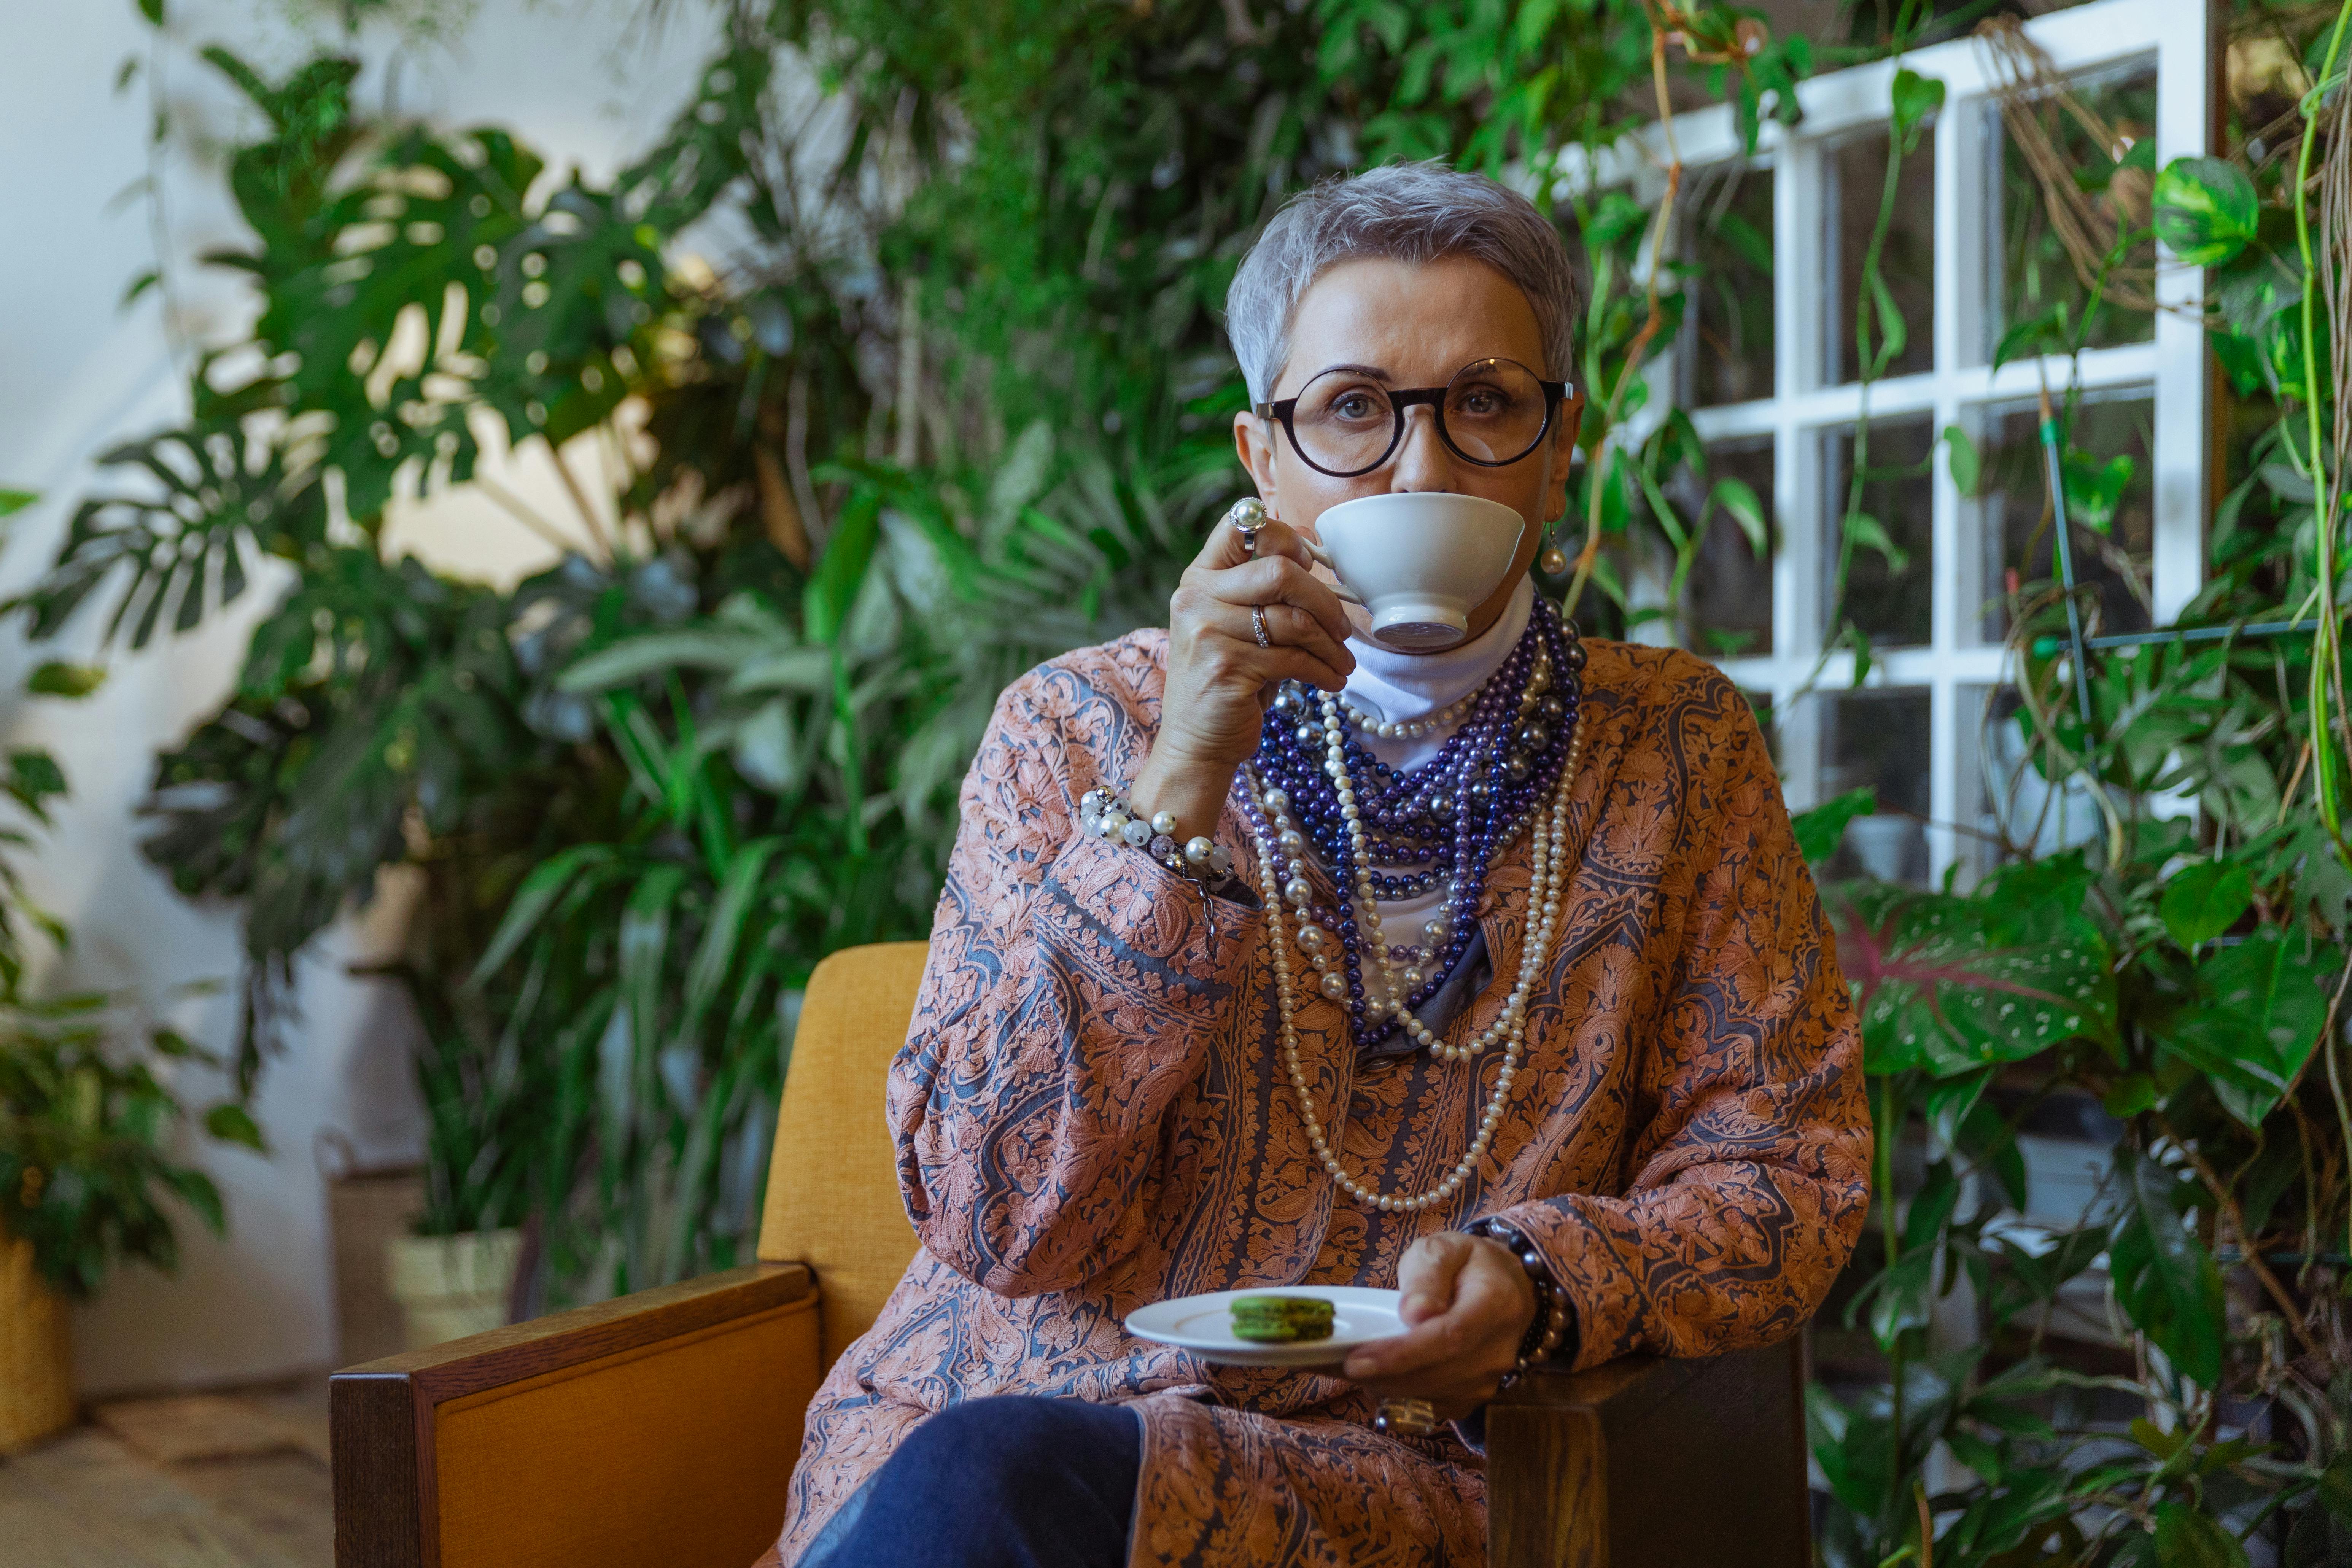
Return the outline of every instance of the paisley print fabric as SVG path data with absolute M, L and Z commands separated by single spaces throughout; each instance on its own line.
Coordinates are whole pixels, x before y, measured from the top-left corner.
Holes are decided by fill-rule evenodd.
M 1418 1236 L 1499 1214 L 1541 1247 L 1580 1315 L 1580 1366 L 1636 1352 L 1694 1356 L 1769 1342 L 1796 1331 L 1848 1255 L 1865 1214 L 1869 1135 L 1851 1000 L 1760 736 L 1740 695 L 1709 665 L 1679 651 L 1590 641 L 1584 764 L 1572 794 L 1563 937 L 1530 1010 L 1525 1061 L 1480 1173 L 1446 1209 L 1388 1215 L 1340 1200 L 1313 1155 L 1279 1058 L 1265 921 L 1252 900 L 1211 899 L 1139 854 L 1076 833 L 1076 799 L 1095 784 L 1124 785 L 1147 754 L 1159 717 L 1166 634 L 1151 630 L 1048 663 L 1005 692 L 961 795 L 963 816 L 908 1041 L 893 1066 L 889 1101 L 905 1200 L 923 1247 L 873 1330 L 842 1354 L 812 1405 L 780 1549 L 785 1565 L 917 1421 L 970 1396 L 1019 1392 L 1132 1403 L 1146 1435 L 1131 1559 L 1135 1568 L 1484 1563 L 1484 1461 L 1452 1431 L 1420 1440 L 1374 1435 L 1369 1394 L 1322 1374 L 1222 1368 L 1125 1335 L 1122 1317 L 1143 1303 L 1193 1292 L 1306 1282 L 1393 1286 L 1400 1254 Z M 1298 1021 L 1311 1092 L 1351 1168 L 1396 1191 L 1432 1187 L 1468 1146 L 1499 1061 L 1359 1057 L 1337 1005 L 1307 992 Z M 1451 1027 L 1456 1037 L 1493 1020 L 1519 963 L 1529 883 L 1525 835 L 1492 872 L 1480 919 L 1497 976 Z M 1230 805 L 1215 834 L 1255 886 L 1250 837 Z

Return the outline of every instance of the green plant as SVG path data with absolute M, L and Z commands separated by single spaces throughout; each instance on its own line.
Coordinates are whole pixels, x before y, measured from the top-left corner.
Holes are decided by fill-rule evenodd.
M 249 955 L 238 1078 L 248 1089 L 276 1040 L 292 956 L 388 868 L 423 876 L 423 911 L 392 974 L 410 986 L 425 1035 L 430 1231 L 536 1222 L 556 1290 L 621 1289 L 733 1260 L 755 1195 L 799 978 L 830 947 L 925 928 L 953 818 L 945 805 L 998 689 L 1036 658 L 1147 618 L 1228 482 L 1229 455 L 1203 463 L 1200 442 L 1145 452 L 1135 466 L 1035 418 L 998 433 L 1005 461 L 971 460 L 918 484 L 871 450 L 891 411 L 858 386 L 856 366 L 901 325 L 859 289 L 879 232 L 814 220 L 755 145 L 782 20 L 745 6 L 671 135 L 605 188 L 575 184 L 527 202 L 540 163 L 507 133 L 369 125 L 352 111 L 350 61 L 324 58 L 272 84 L 223 48 L 206 53 L 253 100 L 264 134 L 236 153 L 231 180 L 254 245 L 228 260 L 257 280 L 261 372 L 234 380 L 211 353 L 193 384 L 194 423 L 109 456 L 128 479 L 80 506 L 52 573 L 19 603 L 39 635 L 88 613 L 131 650 L 241 595 L 257 554 L 293 566 L 297 584 L 256 632 L 235 699 L 158 764 L 149 851 L 184 891 L 243 900 Z M 380 548 L 383 507 L 405 473 L 431 487 L 472 479 L 481 417 L 550 449 L 604 425 L 625 395 L 641 400 L 656 450 L 613 499 L 574 491 L 590 549 L 506 595 L 436 575 Z M 745 202 L 778 264 L 716 288 L 670 277 L 664 242 L 724 194 Z M 423 356 L 402 360 L 404 334 L 422 327 Z
M 1712 527 L 1769 546 L 1772 519 L 1643 374 L 1681 333 L 1693 292 L 1672 110 L 1698 93 L 1731 102 L 1748 138 L 1814 68 L 1892 56 L 1972 26 L 1992 5 L 1850 5 L 1841 42 L 1778 36 L 1736 8 L 1649 0 L 1060 5 L 1021 0 L 734 0 L 690 110 L 615 181 L 529 197 L 539 162 L 511 133 L 369 124 L 352 113 L 349 62 L 323 58 L 271 85 L 222 54 L 268 125 L 235 163 L 264 352 L 206 362 L 191 429 L 125 451 L 163 486 L 83 509 L 57 573 L 26 602 L 42 630 L 97 601 L 132 646 L 201 619 L 262 552 L 297 569 L 230 705 L 159 769 L 157 857 L 184 887 L 248 901 L 250 1080 L 291 955 L 387 865 L 423 875 L 427 910 L 403 965 L 428 1031 L 436 1229 L 530 1220 L 557 1291 L 640 1285 L 740 1255 L 801 979 L 830 946 L 924 930 L 952 825 L 951 788 L 998 688 L 1042 655 L 1153 619 L 1201 528 L 1238 484 L 1225 425 L 1241 396 L 1213 316 L 1238 256 L 1281 196 L 1320 174 L 1389 156 L 1448 156 L 1564 196 L 1592 282 L 1577 379 L 1591 395 L 1571 495 L 1586 536 L 1568 596 L 1604 636 L 1655 619 L 1696 642 L 1681 591 Z M 2352 1139 L 2337 1008 L 2347 963 L 2338 376 L 2352 140 L 2335 132 L 2342 16 L 2244 6 L 2229 26 L 2306 63 L 2292 93 L 2234 107 L 2228 157 L 2164 167 L 2065 102 L 2006 30 L 2011 138 L 2034 156 L 2001 174 L 2017 294 L 1994 359 L 2073 354 L 2146 331 L 2157 246 L 2210 270 L 2210 341 L 2231 382 L 2228 494 L 2213 513 L 2209 584 L 2183 625 L 2319 620 L 2319 634 L 2118 649 L 2084 660 L 2090 721 L 2075 709 L 2063 595 L 2043 579 L 2053 509 L 2002 596 L 2021 706 L 1986 725 L 2023 754 L 1974 887 L 1826 889 L 1862 1009 L 1880 1150 L 1874 1223 L 1823 1332 L 1850 1323 L 1863 1349 L 1811 1396 L 1831 1563 L 2235 1563 L 2265 1532 L 2291 1562 L 2325 1559 L 2351 1491 L 2339 1300 L 2352 1249 Z M 651 453 L 573 521 L 594 543 L 508 595 L 383 561 L 380 509 L 396 482 L 466 483 L 478 415 L 551 447 L 603 426 L 629 399 Z M 2140 477 L 2070 381 L 2053 409 L 2072 542 L 2136 581 L 2115 523 Z M 1853 307 L 1862 379 L 1885 374 L 1910 331 L 1885 273 L 1896 190 L 1941 89 L 1906 69 Z M 2023 1129 L 2063 1107 L 2109 1118 L 2105 1184 L 2074 1224 L 2028 1226 Z M 1911 466 L 1877 458 L 1859 427 L 1832 597 L 1860 557 L 1914 573 L 1866 495 Z M 1669 155 L 1658 199 L 1570 179 L 1653 119 Z M 675 237 L 720 201 L 738 206 L 752 242 L 714 279 L 671 270 Z M 2039 474 L 2039 453 L 1978 447 L 1954 429 L 1937 438 L 1963 491 Z M 850 128 L 835 160 L 774 72 L 813 71 Z M 2118 1345 L 2089 1348 L 2052 1328 L 2110 1279 Z M 1866 792 L 1799 820 L 1808 858 L 1825 862 Z M 1634 608 L 1632 573 L 1658 558 L 1673 591 L 1662 611 Z M 2096 812 L 2090 842 L 2061 842 L 2051 799 Z M 404 317 L 421 324 L 435 363 L 392 354 Z
M 129 1261 L 171 1271 L 178 1259 L 173 1199 L 219 1235 L 226 1226 L 221 1196 L 206 1174 L 180 1162 L 173 1145 L 184 1108 L 155 1068 L 174 1060 L 217 1065 L 217 1058 L 167 1026 L 148 1026 L 139 1047 L 128 1042 L 142 1032 L 116 999 L 97 994 L 37 998 L 27 992 L 27 943 L 35 931 L 58 949 L 69 944 L 68 930 L 26 896 L 16 858 L 32 842 L 25 829 L 0 827 L 0 1234 L 29 1243 L 35 1265 L 51 1287 L 73 1300 L 89 1300 L 112 1270 Z M 0 792 L 37 826 L 49 825 L 48 803 L 67 791 L 63 774 L 47 752 L 21 748 L 8 752 Z M 230 1100 L 208 1108 L 201 1125 L 213 1138 L 261 1150 L 260 1131 L 245 1107 Z M 35 675 L 35 690 L 68 684 L 86 695 L 87 682 L 65 679 L 46 667 Z M 0 492 L 0 514 L 31 502 L 29 494 Z
M 173 1143 L 184 1112 L 146 1054 L 128 1054 L 121 1042 L 126 1022 L 107 997 L 84 995 L 37 1002 L 18 995 L 12 982 L 0 1000 L 0 1230 L 29 1243 L 36 1266 L 51 1287 L 73 1300 L 92 1298 L 113 1269 L 131 1261 L 170 1271 L 177 1266 L 177 1234 L 171 1199 L 192 1212 L 217 1235 L 226 1228 L 221 1196 L 209 1177 L 178 1159 Z M 202 1123 L 211 1136 L 260 1150 L 260 1133 L 244 1109 L 227 1101 L 208 1111 Z M 207 1054 L 167 1027 L 150 1030 L 146 1041 L 156 1058 L 201 1058 Z
M 2215 517 L 2209 584 L 2179 621 L 2224 635 L 2088 656 L 2088 721 L 2077 710 L 2062 598 L 2043 584 L 2013 590 L 2008 608 L 2021 670 L 2013 728 L 2032 779 L 2089 802 L 2100 825 L 2086 844 L 2053 853 L 2043 822 L 2011 793 L 1994 877 L 1966 897 L 1855 887 L 1829 895 L 1863 1011 L 1881 1147 L 1874 1244 L 1847 1311 L 1885 1357 L 1886 1381 L 1851 1398 L 1814 1392 L 1814 1447 L 1835 1500 L 1822 1546 L 1832 1562 L 2244 1563 L 2257 1536 L 2284 1563 L 2337 1562 L 2348 1542 L 2342 1274 L 2352 1255 L 2352 1122 L 2342 1087 L 2348 877 L 2330 792 L 2341 789 L 2340 661 L 2331 627 L 2341 595 L 2332 387 L 2316 374 L 2341 303 L 2311 240 L 2315 149 L 2324 138 L 2331 171 L 2352 149 L 2311 107 L 2294 106 L 2295 160 L 2182 160 L 2155 173 L 2147 219 L 2117 221 L 2043 314 L 2020 321 L 2000 352 L 2075 353 L 2151 303 L 2109 286 L 2155 235 L 2180 258 L 2212 268 L 2210 339 L 2233 384 L 2232 489 Z M 2029 1192 L 2017 1136 L 2045 1107 L 2094 1104 L 2116 1130 L 2098 1193 L 2073 1225 L 2018 1226 Z M 2074 448 L 2075 404 L 2060 414 L 2067 501 L 2094 545 L 2131 467 Z M 2126 1357 L 2102 1359 L 2052 1336 L 2063 1297 L 2103 1266 Z M 2346 13 L 2332 12 L 2312 43 L 2314 75 L 2328 82 Z M 2127 167 L 2101 151 L 2069 178 L 2095 192 Z M 2318 630 L 2256 638 L 2228 628 L 2283 619 Z M 1962 1485 L 1931 1492 L 1939 1454 Z M 1974 1332 L 1930 1328 L 1939 1310 Z

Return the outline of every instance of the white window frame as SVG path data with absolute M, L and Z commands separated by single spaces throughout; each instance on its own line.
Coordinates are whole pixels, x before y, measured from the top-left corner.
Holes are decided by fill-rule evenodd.
M 1929 416 L 1936 431 L 1954 424 L 1981 441 L 1993 412 L 2033 400 L 2045 372 L 2054 391 L 2076 374 L 2063 358 L 2021 359 L 1988 373 L 1986 311 L 2001 234 L 1993 152 L 2000 111 L 1986 47 L 1970 37 L 1811 79 L 1800 85 L 1801 122 L 1793 130 L 1768 124 L 1751 164 L 1773 170 L 1775 313 L 1773 395 L 1748 403 L 1688 410 L 1706 444 L 1770 434 L 1774 448 L 1772 653 L 1720 661 L 1740 687 L 1770 697 L 1780 736 L 1784 791 L 1792 810 L 1816 804 L 1820 794 L 1819 706 L 1795 700 L 1820 659 L 1826 536 L 1832 521 L 1822 437 L 1859 416 L 1861 387 L 1832 381 L 1822 268 L 1806 264 L 1827 246 L 1824 162 L 1830 143 L 1888 120 L 1895 72 L 1903 67 L 1944 82 L 1948 97 L 1915 154 L 1934 158 L 1934 363 L 1929 371 L 1874 382 L 1868 400 L 1874 422 Z M 1876 649 L 1866 688 L 1926 689 L 1930 697 L 1929 875 L 1938 882 L 1968 843 L 1950 825 L 1976 819 L 1982 789 L 1976 753 L 1979 690 L 2011 680 L 2002 648 L 1979 640 L 1981 531 L 1990 508 L 1958 492 L 1940 455 L 1932 467 L 1932 638 L 1927 647 Z M 2155 625 L 2168 625 L 2201 587 L 2210 405 L 2202 328 L 2192 311 L 2158 310 L 2151 342 L 2084 352 L 2079 384 L 2091 395 L 2141 392 L 2153 397 L 2153 605 Z M 2209 152 L 2212 50 L 2206 0 L 2099 0 L 2029 22 L 2024 30 L 2066 78 L 2152 63 L 2158 88 L 2157 166 Z M 1738 131 L 1728 105 L 1676 118 L 1685 176 L 1740 158 Z M 2156 291 L 2165 303 L 2195 305 L 2202 276 L 2164 258 Z M 1852 658 L 1834 655 L 1811 687 L 1824 696 L 1851 689 Z M 1664 164 L 1664 141 L 1654 126 L 1644 138 L 1654 171 Z M 1675 384 L 1671 363 L 1657 368 L 1659 394 Z

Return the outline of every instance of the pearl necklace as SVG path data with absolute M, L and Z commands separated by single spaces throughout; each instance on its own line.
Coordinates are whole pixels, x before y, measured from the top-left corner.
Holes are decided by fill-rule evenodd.
M 1365 733 L 1381 739 L 1420 740 L 1451 731 L 1475 707 L 1478 690 L 1471 693 L 1418 721 L 1398 721 L 1381 720 L 1350 705 L 1344 709 L 1349 721 Z
M 1498 1041 L 1504 1046 L 1500 1069 L 1468 1152 L 1437 1186 L 1413 1195 L 1380 1194 L 1349 1174 L 1334 1145 L 1341 1128 L 1326 1135 L 1316 1112 L 1298 1052 L 1297 1003 L 1285 931 L 1276 844 L 1260 828 L 1257 847 L 1285 1065 L 1313 1150 L 1333 1182 L 1353 1200 L 1383 1212 L 1419 1212 L 1448 1201 L 1475 1173 L 1498 1127 L 1524 1043 L 1528 998 L 1549 955 L 1564 877 L 1567 810 L 1580 752 L 1582 727 L 1580 717 L 1547 816 L 1540 809 L 1532 815 L 1528 924 L 1519 972 L 1498 1018 L 1475 1040 L 1459 1048 L 1445 1047 L 1407 1013 L 1411 1028 L 1449 1059 L 1474 1058 Z M 1351 785 L 1343 772 L 1338 781 L 1344 816 L 1354 833 L 1360 834 Z M 1251 769 L 1249 784 L 1265 822 L 1275 818 L 1260 781 Z M 1385 970 L 1388 949 L 1380 937 L 1375 913 L 1371 946 Z M 1360 904 L 1371 908 L 1368 881 L 1360 880 Z

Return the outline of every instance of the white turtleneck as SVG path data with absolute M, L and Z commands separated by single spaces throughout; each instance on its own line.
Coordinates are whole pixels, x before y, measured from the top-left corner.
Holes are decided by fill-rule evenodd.
M 1424 655 L 1401 652 L 1353 636 L 1347 644 L 1357 663 L 1343 689 L 1341 702 L 1373 719 L 1400 723 L 1422 720 L 1476 690 L 1500 668 L 1517 646 L 1530 621 L 1534 594 L 1531 579 L 1523 576 L 1502 614 L 1482 636 L 1450 649 Z M 1379 901 L 1377 908 L 1391 942 L 1421 944 L 1423 924 L 1440 909 L 1446 896 L 1443 888 L 1412 900 Z M 1384 763 L 1396 768 L 1415 766 L 1436 755 L 1452 731 L 1413 739 L 1386 738 L 1359 731 L 1367 748 Z

